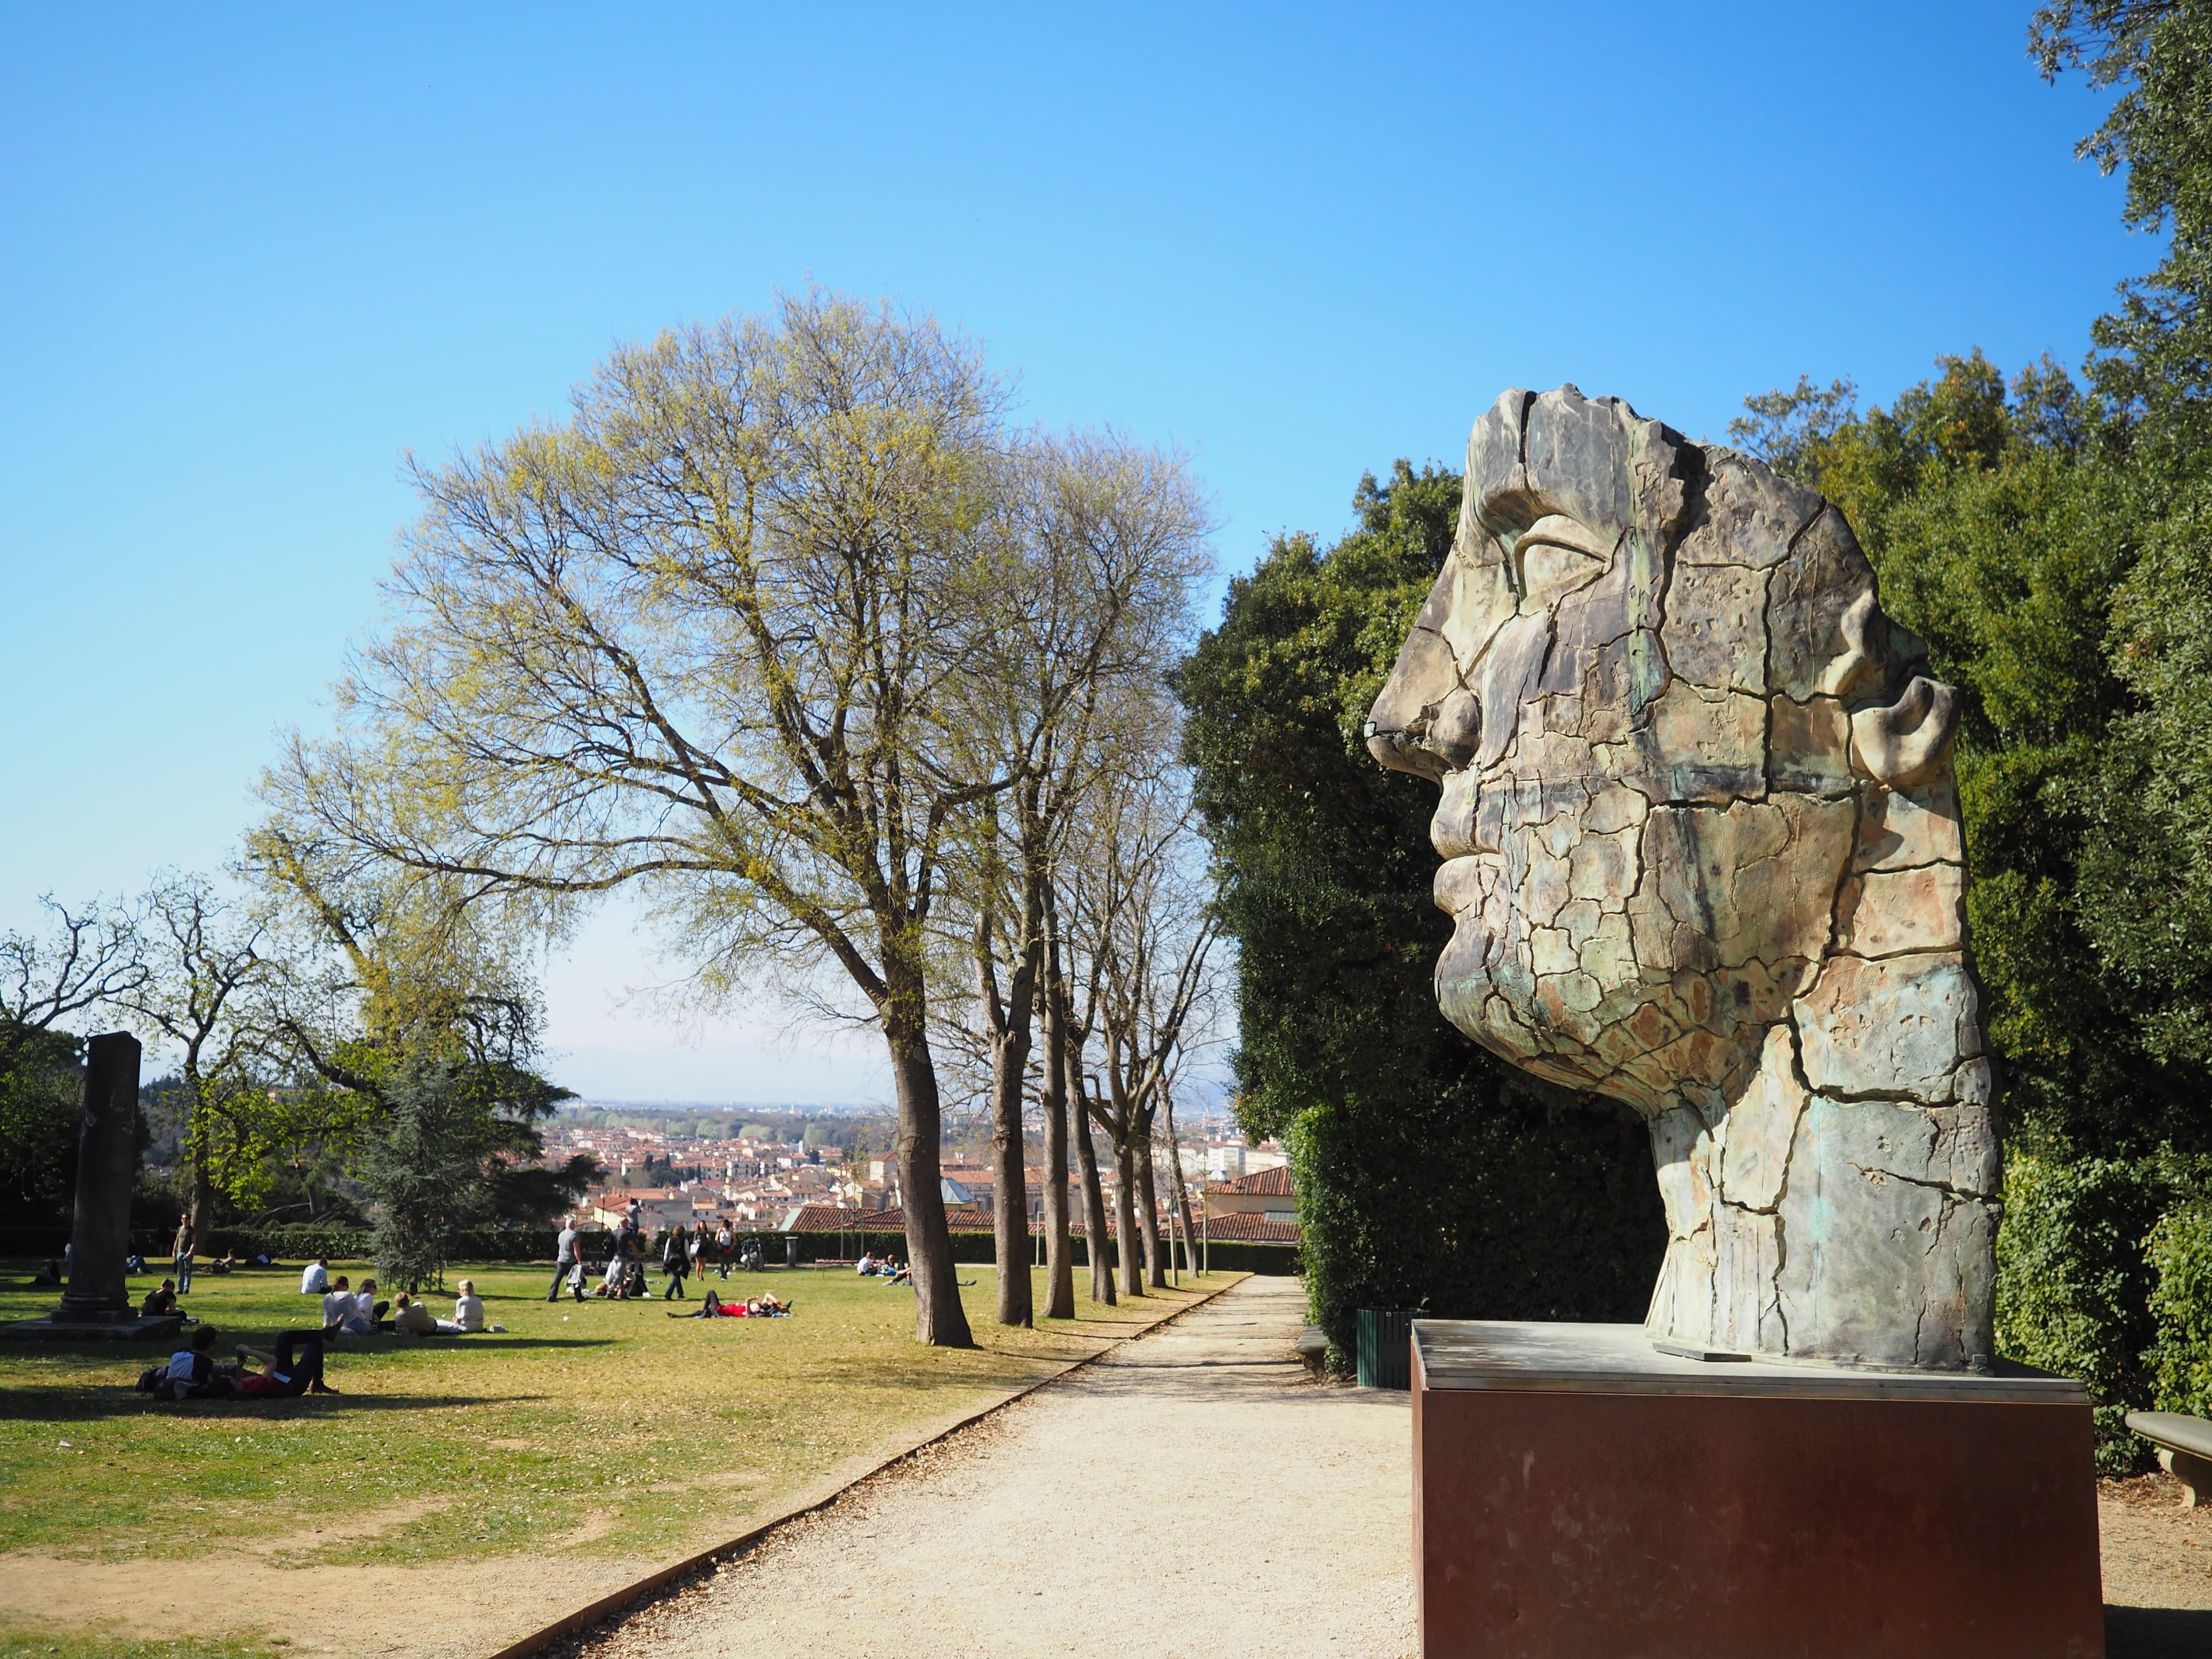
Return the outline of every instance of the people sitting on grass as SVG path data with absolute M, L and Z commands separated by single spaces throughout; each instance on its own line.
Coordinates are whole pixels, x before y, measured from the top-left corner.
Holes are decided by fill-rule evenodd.
M 483 1303 L 477 1294 L 472 1279 L 465 1279 L 459 1281 L 453 1322 L 461 1334 L 505 1333 L 507 1327 L 486 1323 Z
M 592 1293 L 596 1297 L 606 1299 L 618 1299 L 623 1292 L 625 1265 L 623 1253 L 618 1243 L 611 1251 L 599 1282 Z
M 877 1271 L 878 1262 L 872 1252 L 864 1248 L 863 1253 L 856 1263 L 856 1274 L 863 1277 L 872 1276 Z
M 348 1276 L 341 1274 L 332 1282 L 332 1289 L 325 1296 L 323 1305 L 325 1329 L 334 1335 L 363 1335 L 374 1334 L 391 1304 L 376 1301 L 374 1279 L 365 1279 L 359 1291 L 352 1290 Z
M 377 1281 L 373 1278 L 365 1278 L 356 1297 L 360 1320 L 348 1322 L 348 1334 L 365 1334 L 391 1328 L 386 1316 L 391 1306 L 391 1302 L 376 1298 Z
M 459 1320 L 448 1321 L 437 1318 L 424 1302 L 404 1291 L 397 1299 L 391 1323 L 394 1334 L 420 1336 L 465 1334 Z
M 142 1302 L 141 1316 L 155 1317 L 173 1315 L 179 1312 L 173 1279 L 164 1279 L 158 1288 L 149 1291 Z
M 304 1269 L 301 1286 L 301 1293 L 304 1295 L 325 1295 L 331 1288 L 327 1256 L 319 1256 Z

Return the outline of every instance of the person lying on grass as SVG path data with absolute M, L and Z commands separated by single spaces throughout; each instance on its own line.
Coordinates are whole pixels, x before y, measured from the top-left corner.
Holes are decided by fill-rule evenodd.
M 729 1311 L 720 1301 L 713 1289 L 705 1290 L 700 1306 L 686 1314 L 671 1311 L 665 1316 L 672 1319 L 714 1318 L 725 1316 Z
M 279 1333 L 275 1353 L 240 1346 L 234 1349 L 237 1363 L 232 1370 L 236 1395 L 242 1398 L 295 1397 L 307 1393 L 336 1394 L 324 1381 L 324 1333 L 295 1330 Z M 249 1360 L 259 1360 L 264 1368 L 258 1373 L 250 1368 Z
M 768 1293 L 741 1302 L 722 1303 L 710 1288 L 699 1308 L 688 1313 L 670 1312 L 665 1316 L 672 1319 L 768 1317 L 779 1317 L 787 1316 L 793 1304 Z
M 228 1397 L 234 1390 L 234 1381 L 222 1374 L 212 1354 L 216 1334 L 214 1327 L 203 1324 L 192 1335 L 186 1346 L 174 1352 L 150 1390 L 164 1400 L 179 1400 Z M 150 1374 L 141 1378 L 141 1387 L 146 1386 Z

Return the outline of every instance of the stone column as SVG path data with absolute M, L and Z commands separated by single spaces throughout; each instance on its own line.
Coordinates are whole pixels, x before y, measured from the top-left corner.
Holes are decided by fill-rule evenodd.
M 126 1032 L 94 1036 L 88 1042 L 69 1278 L 59 1310 L 62 1318 L 101 1320 L 129 1317 L 131 1310 L 125 1269 L 129 1246 L 129 1218 L 136 1161 L 136 1116 L 141 1058 L 140 1042 Z

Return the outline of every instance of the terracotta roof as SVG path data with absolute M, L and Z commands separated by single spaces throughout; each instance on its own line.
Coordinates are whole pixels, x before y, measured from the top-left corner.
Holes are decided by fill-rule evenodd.
M 1302 1238 L 1297 1223 L 1277 1221 L 1258 1214 L 1214 1215 L 1206 1222 L 1206 1237 L 1214 1240 L 1242 1242 L 1298 1243 Z
M 1258 1195 L 1293 1196 L 1295 1192 L 1291 1169 L 1285 1165 L 1260 1171 L 1232 1181 L 1210 1183 L 1206 1190 L 1217 1193 Z
M 904 1231 L 903 1210 L 896 1207 L 872 1211 L 859 1211 L 826 1205 L 802 1205 L 781 1231 L 809 1233 L 833 1233 L 842 1231 L 896 1232 Z M 990 1216 L 975 1206 L 947 1206 L 947 1230 L 957 1232 L 990 1232 L 994 1225 Z

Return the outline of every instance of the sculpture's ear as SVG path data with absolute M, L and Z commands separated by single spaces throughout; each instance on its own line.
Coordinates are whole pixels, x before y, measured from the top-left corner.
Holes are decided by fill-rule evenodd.
M 1900 694 L 1889 704 L 1863 708 L 1850 715 L 1852 757 L 1872 776 L 1893 787 L 1923 781 L 1946 760 L 1955 732 L 1960 707 L 1958 690 L 1917 674 L 1906 681 Z

